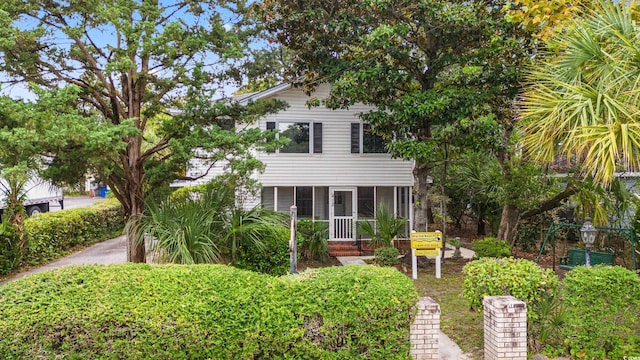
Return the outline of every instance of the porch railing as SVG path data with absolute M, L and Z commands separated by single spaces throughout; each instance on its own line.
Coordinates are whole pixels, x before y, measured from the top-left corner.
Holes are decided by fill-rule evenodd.
M 354 231 L 353 226 L 353 217 L 349 216 L 334 216 L 333 227 L 333 238 L 336 240 L 350 240 L 354 239 L 353 232 Z

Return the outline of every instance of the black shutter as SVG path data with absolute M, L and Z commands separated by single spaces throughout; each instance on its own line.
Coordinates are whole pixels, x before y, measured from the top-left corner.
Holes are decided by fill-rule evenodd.
M 351 123 L 351 153 L 360 153 L 360 123 Z
M 322 123 L 313 123 L 313 153 L 322 153 Z
M 269 130 L 275 130 L 276 126 L 275 128 L 276 123 L 274 122 L 268 121 L 266 124 L 266 129 Z M 274 150 L 267 150 L 267 153 L 273 153 L 276 151 Z

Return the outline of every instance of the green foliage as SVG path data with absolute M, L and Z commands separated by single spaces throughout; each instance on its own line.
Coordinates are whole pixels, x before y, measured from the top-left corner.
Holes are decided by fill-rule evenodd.
M 26 233 L 27 242 L 23 261 L 31 265 L 42 264 L 66 254 L 66 251 L 77 245 L 87 245 L 120 235 L 124 228 L 124 217 L 122 208 L 117 200 L 106 200 L 87 207 L 40 214 L 38 217 L 27 218 L 24 222 Z
M 538 243 L 540 243 L 548 226 L 553 220 L 549 215 L 539 215 L 523 221 L 520 221 L 518 225 L 516 244 L 524 251 L 528 252 L 535 251 L 538 247 Z M 555 235 L 559 237 L 560 233 Z
M 398 262 L 398 258 L 399 252 L 397 248 L 391 247 L 383 247 L 375 250 L 374 255 L 374 263 L 380 266 L 395 266 Z
M 486 238 L 473 241 L 472 244 L 473 249 L 475 252 L 477 257 L 482 258 L 488 257 L 497 258 L 502 258 L 511 256 L 511 245 L 507 241 L 503 240 L 499 240 L 494 237 L 486 237 Z
M 328 243 L 329 233 L 329 224 L 326 222 L 314 222 L 309 219 L 303 218 L 298 221 L 298 231 L 302 234 L 303 239 L 299 241 L 299 250 L 301 255 L 307 259 L 319 259 L 322 263 L 326 261 L 329 255 L 329 247 Z
M 150 251 L 156 254 L 161 260 L 179 264 L 218 263 L 223 261 L 223 257 L 235 265 L 245 268 L 275 274 L 282 274 L 281 268 L 284 260 L 280 255 L 282 248 L 279 239 L 289 239 L 281 231 L 287 231 L 284 214 L 264 210 L 258 207 L 248 210 L 236 207 L 234 187 L 223 181 L 217 180 L 206 184 L 176 190 L 170 197 L 158 205 L 149 204 L 148 213 L 139 218 L 139 222 L 131 221 L 127 224 L 135 234 L 138 242 L 150 241 Z
M 369 235 L 371 238 L 370 243 L 374 246 L 393 247 L 393 241 L 404 229 L 408 219 L 399 218 L 395 217 L 393 213 L 381 202 L 375 214 L 375 225 L 366 220 L 358 222 L 358 233 Z
M 166 265 L 125 264 L 121 265 L 69 267 L 41 273 L 13 281 L 0 287 L 0 333 L 12 335 L 0 337 L 0 358 L 137 359 L 336 359 L 410 359 L 409 329 L 414 317 L 417 294 L 411 280 L 394 269 L 362 266 L 325 268 L 278 278 L 221 265 Z
M 620 166 L 624 166 L 625 170 L 639 168 L 640 159 L 637 155 L 640 142 L 640 124 L 636 121 L 637 105 L 640 98 L 640 88 L 636 78 L 638 65 L 634 55 L 640 51 L 640 46 L 636 40 L 640 32 L 640 26 L 635 19 L 636 15 L 628 2 L 599 1 L 595 1 L 594 7 L 579 17 L 574 18 L 572 26 L 558 35 L 557 42 L 558 52 L 545 57 L 530 70 L 526 88 L 520 105 L 525 134 L 524 145 L 531 157 L 540 162 L 550 163 L 559 155 L 571 158 L 580 153 L 580 173 L 586 177 L 591 175 L 595 183 L 609 186 Z
M 525 302 L 529 308 L 535 309 L 537 305 L 549 297 L 556 296 L 559 285 L 558 276 L 550 269 L 542 269 L 534 262 L 522 259 L 506 258 L 499 259 L 493 258 L 482 258 L 471 262 L 464 266 L 463 271 L 464 276 L 463 295 L 473 309 L 482 310 L 482 301 L 485 296 L 496 296 L 511 295 L 520 300 Z M 529 321 L 535 320 L 538 315 L 533 311 L 527 311 Z
M 567 274 L 564 281 L 563 297 L 568 314 L 567 324 L 565 328 L 565 332 L 570 355 L 577 358 L 598 358 L 621 359 L 626 356 L 640 356 L 640 278 L 630 270 L 616 266 L 601 266 L 587 267 L 579 266 Z
M 17 245 L 18 237 L 12 225 L 4 218 L 3 221 L 0 225 L 0 275 L 6 275 L 17 266 L 19 257 L 17 250 Z
M 48 154 L 46 177 L 62 181 L 71 173 L 76 179 L 90 167 L 97 177 L 105 180 L 123 206 L 127 219 L 142 214 L 147 193 L 154 197 L 175 179 L 192 179 L 184 175 L 188 161 L 197 155 L 203 167 L 210 169 L 217 163 L 225 162 L 227 172 L 243 178 L 264 166 L 254 155 L 256 149 L 278 146 L 274 133 L 254 126 L 234 126 L 238 123 L 254 124 L 258 118 L 285 108 L 285 104 L 271 98 L 242 105 L 237 102 L 210 100 L 221 97 L 223 87 L 261 78 L 272 71 L 263 50 L 256 50 L 261 39 L 259 25 L 246 19 L 248 8 L 244 1 L 201 1 L 179 0 L 168 3 L 139 1 L 68 2 L 0 1 L 1 23 L 10 23 L 7 31 L 21 43 L 0 40 L 0 70 L 10 82 L 33 84 L 37 98 L 33 127 L 20 127 L 24 134 L 43 134 L 45 150 L 36 154 Z M 144 246 L 128 236 L 132 261 L 144 260 Z M 180 114 L 167 115 L 170 109 L 181 109 Z M 195 178 L 207 176 L 205 172 Z
M 246 244 L 241 246 L 240 253 L 236 266 L 239 268 L 259 272 L 276 276 L 288 274 L 290 267 L 290 258 L 289 251 L 290 230 L 282 226 L 274 225 L 262 225 L 266 228 L 261 231 L 263 235 L 260 240 L 262 246 L 258 247 Z
M 529 348 L 538 353 L 543 352 L 548 355 L 553 356 L 564 355 L 564 332 L 568 317 L 568 312 L 566 307 L 563 303 L 560 298 L 552 294 L 548 294 L 538 303 L 534 306 L 529 306 L 527 312 L 535 312 L 537 318 L 527 322 L 527 329 Z
M 183 190 L 184 196 L 173 196 L 156 206 L 150 205 L 147 214 L 142 215 L 138 222 L 130 221 L 127 227 L 139 226 L 130 230 L 135 233 L 138 242 L 150 241 L 149 251 L 163 261 L 181 264 L 216 263 L 220 261 L 221 251 L 218 239 L 224 230 L 224 221 L 225 211 L 232 207 L 234 201 L 233 192 L 226 188 L 212 188 L 198 194 L 200 196 L 193 199 L 188 197 L 188 192 Z

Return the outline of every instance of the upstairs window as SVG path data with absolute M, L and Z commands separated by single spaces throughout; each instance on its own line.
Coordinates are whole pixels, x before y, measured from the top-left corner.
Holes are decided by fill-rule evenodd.
M 300 153 L 304 154 L 315 153 L 322 153 L 322 123 L 296 122 L 281 122 L 277 123 L 278 135 L 281 138 L 287 138 L 290 140 L 288 144 L 279 149 L 279 153 Z M 276 129 L 276 122 L 267 122 L 267 129 Z
M 370 124 L 352 123 L 351 126 L 351 153 L 388 153 L 385 141 L 380 136 L 373 133 Z

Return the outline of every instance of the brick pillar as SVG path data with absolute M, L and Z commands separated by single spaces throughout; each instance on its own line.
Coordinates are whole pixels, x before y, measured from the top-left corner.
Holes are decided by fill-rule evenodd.
M 418 310 L 416 317 L 410 329 L 411 351 L 412 358 L 418 360 L 439 359 L 439 345 L 440 323 L 440 311 L 439 304 L 429 297 L 422 297 L 417 304 Z
M 511 296 L 488 296 L 483 299 L 484 313 L 484 359 L 489 360 L 500 359 L 523 360 L 527 360 L 527 313 L 526 304 Z

